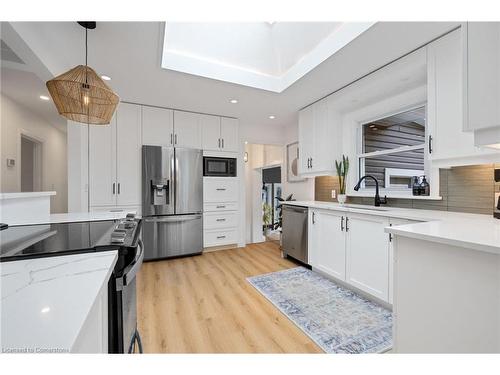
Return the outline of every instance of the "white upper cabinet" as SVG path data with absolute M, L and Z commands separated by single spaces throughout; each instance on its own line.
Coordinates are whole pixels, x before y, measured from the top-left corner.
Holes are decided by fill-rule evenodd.
M 174 122 L 173 121 L 173 110 L 155 107 L 143 106 L 142 109 L 142 140 L 144 145 L 173 146 Z
M 493 151 L 475 147 L 473 133 L 464 131 L 466 120 L 465 116 L 464 99 L 466 84 L 464 84 L 464 45 L 463 40 L 466 36 L 465 30 L 458 29 L 440 38 L 427 46 L 427 93 L 428 97 L 427 108 L 427 120 L 428 154 L 431 161 L 472 157 L 490 153 Z
M 310 172 L 310 161 L 312 157 L 314 148 L 314 135 L 313 114 L 313 110 L 312 106 L 310 106 L 305 108 L 299 112 L 299 126 L 298 130 L 299 146 L 299 163 L 298 174 L 305 174 Z
M 201 119 L 202 137 L 202 147 L 204 150 L 219 151 L 238 152 L 239 148 L 238 121 L 237 119 L 222 117 L 207 115 L 202 115 Z
M 195 113 L 180 111 L 174 111 L 174 130 L 173 143 L 175 147 L 181 147 L 201 149 L 202 145 L 201 119 L 202 115 Z
M 117 117 L 116 156 L 116 178 L 117 184 L 116 189 L 117 205 L 121 206 L 126 205 L 139 205 L 141 202 L 141 185 L 142 177 L 141 167 L 142 153 L 141 130 L 141 106 L 132 104 L 121 103 L 118 108 L 116 116 Z
M 467 86 L 468 120 L 465 126 L 466 130 L 474 130 L 500 126 L 500 22 L 469 22 L 466 27 L 467 29 L 467 38 L 465 43 L 467 50 Z
M 221 137 L 221 147 L 222 151 L 238 152 L 239 148 L 238 119 L 231 118 L 221 117 L 221 127 L 220 131 Z
M 114 117 L 109 126 L 98 126 L 90 125 L 89 142 L 89 173 L 90 207 L 126 206 L 141 206 L 141 150 L 142 140 L 141 117 L 141 106 L 132 104 L 120 103 Z
M 221 119 L 219 116 L 205 115 L 201 115 L 202 142 L 202 148 L 205 150 L 211 150 L 218 151 L 220 148 L 220 127 Z
M 89 180 L 90 206 L 111 206 L 116 204 L 116 193 L 117 189 L 116 182 L 116 113 L 109 125 L 98 126 L 94 125 L 89 125 Z
M 313 176 L 330 174 L 335 171 L 334 162 L 341 154 L 341 123 L 335 114 L 333 103 L 333 97 L 328 97 L 317 102 L 299 112 L 299 174 Z

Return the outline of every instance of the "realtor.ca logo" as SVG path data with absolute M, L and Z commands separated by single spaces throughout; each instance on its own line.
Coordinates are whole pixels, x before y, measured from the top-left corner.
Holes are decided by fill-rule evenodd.
M 26 348 L 8 348 L 2 347 L 2 353 L 7 354 L 25 353 L 29 354 L 44 353 L 69 353 L 69 349 L 57 348 L 42 348 L 38 347 L 32 348 L 24 347 Z

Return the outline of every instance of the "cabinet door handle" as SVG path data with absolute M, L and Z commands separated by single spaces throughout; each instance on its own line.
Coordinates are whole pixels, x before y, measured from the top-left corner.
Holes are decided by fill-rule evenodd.
M 346 217 L 345 226 L 345 231 L 348 232 L 349 230 L 348 221 L 349 223 L 349 219 L 350 218 Z
M 311 159 L 310 165 L 311 169 L 313 166 L 313 162 L 312 164 L 313 159 L 311 156 L 310 161 Z
M 113 183 L 112 186 L 112 194 L 115 195 L 115 183 Z
M 174 144 L 178 145 L 177 144 L 177 134 L 175 134 L 174 137 Z
M 218 236 L 215 238 L 219 239 L 223 239 L 227 237 L 225 236 Z
M 222 148 L 224 148 L 224 140 L 222 137 Z
M 217 209 L 221 208 L 225 208 L 227 206 L 223 205 L 217 205 L 216 207 Z
M 428 149 L 430 155 L 433 151 L 432 143 L 433 139 L 432 135 L 429 135 L 428 140 Z
M 173 133 L 171 133 L 170 136 L 170 142 L 172 146 L 173 144 Z
M 393 234 L 389 233 L 389 242 L 392 242 L 392 235 Z M 390 226 L 391 227 L 392 227 L 392 223 L 388 225 Z
M 218 219 L 215 220 L 218 222 L 223 222 L 227 220 L 223 218 L 222 218 Z
M 118 185 L 118 190 L 117 188 L 118 194 L 120 194 L 120 188 L 121 184 L 119 182 Z
M 341 220 L 341 231 L 344 231 L 344 218 L 342 215 Z
M 225 188 L 216 188 L 216 191 L 224 191 L 227 189 Z
M 315 212 L 313 212 L 312 215 L 312 223 L 315 224 Z
M 219 137 L 218 142 L 218 148 L 221 148 L 221 140 Z

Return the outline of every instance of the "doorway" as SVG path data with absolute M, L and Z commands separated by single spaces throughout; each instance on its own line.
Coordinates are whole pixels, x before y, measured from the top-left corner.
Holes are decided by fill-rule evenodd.
M 262 171 L 262 204 L 263 226 L 263 234 L 265 237 L 266 241 L 279 241 L 280 237 L 279 231 L 280 215 L 280 208 L 278 202 L 278 198 L 281 198 L 282 194 L 281 177 L 281 166 L 275 166 L 277 167 L 265 168 Z
M 42 173 L 41 168 L 42 150 L 42 143 L 23 134 L 21 136 L 21 158 L 20 162 L 21 180 L 21 192 L 33 192 L 42 190 Z

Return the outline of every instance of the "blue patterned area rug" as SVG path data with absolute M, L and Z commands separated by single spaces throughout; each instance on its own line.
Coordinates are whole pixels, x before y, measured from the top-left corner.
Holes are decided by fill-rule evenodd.
M 303 267 L 298 267 L 277 272 L 246 278 L 251 284 L 314 341 L 327 353 L 381 353 L 392 348 L 392 312 L 335 283 L 319 274 Z

